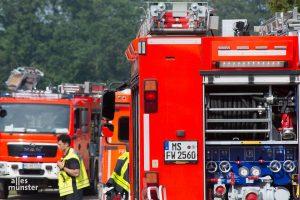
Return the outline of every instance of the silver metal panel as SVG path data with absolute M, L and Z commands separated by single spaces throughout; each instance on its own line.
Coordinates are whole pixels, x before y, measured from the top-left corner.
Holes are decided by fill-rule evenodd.
M 264 111 L 267 109 L 265 108 L 208 108 L 209 111 Z
M 248 84 L 249 81 L 248 76 L 213 76 L 214 80 L 213 78 L 213 84 L 218 84 L 222 85 L 225 84 L 229 85 L 233 85 Z M 208 82 L 208 78 L 206 75 L 204 78 L 204 83 L 206 84 L 210 83 Z
M 165 38 L 149 38 L 148 41 L 148 45 L 155 45 L 160 44 L 164 45 L 173 44 L 201 44 L 202 41 L 201 38 L 187 38 L 179 37 L 177 38 L 171 38 L 173 39 Z
M 173 17 L 186 17 L 187 15 L 187 3 L 177 3 L 173 4 Z
M 264 95 L 264 93 L 208 93 L 209 96 L 247 96 L 260 95 Z
M 255 143 L 263 145 L 294 145 L 299 143 L 296 141 L 206 141 L 205 144 L 208 145 L 248 145 L 250 143 L 255 144 Z
M 271 131 L 268 129 L 236 129 L 220 130 L 214 130 L 206 129 L 205 132 L 208 133 L 263 133 Z
M 210 16 L 210 17 L 209 21 L 210 19 L 209 27 L 210 29 L 214 30 L 218 30 L 219 28 L 219 16 Z
M 205 121 L 210 122 L 269 122 L 269 119 L 208 119 Z
M 286 83 L 290 83 L 290 76 L 272 75 L 274 76 L 254 76 L 254 83 L 262 83 L 260 84 L 269 83 L 267 84 L 272 83 L 281 83 L 279 84 Z M 298 82 L 299 81 L 298 77 L 296 77 L 296 81 Z
M 268 129 L 272 130 L 273 125 L 272 118 L 272 112 L 273 114 L 272 110 L 272 106 L 268 106 L 268 113 L 267 113 L 269 121 L 268 125 Z M 269 95 L 271 96 L 273 92 L 272 90 L 272 86 L 269 86 Z M 273 134 L 269 134 L 269 140 L 272 141 L 273 139 Z
M 209 82 L 208 76 L 204 76 L 204 84 L 208 84 L 225 85 L 223 84 L 230 85 L 236 85 L 249 84 L 249 76 L 241 75 L 215 75 L 217 76 L 212 76 L 213 78 L 212 82 Z M 280 84 L 289 84 L 290 82 L 290 76 L 288 75 L 254 75 L 252 84 L 263 84 L 261 85 L 270 84 L 275 84 L 273 85 Z M 295 82 L 298 83 L 300 82 L 299 80 L 299 76 L 295 76 Z

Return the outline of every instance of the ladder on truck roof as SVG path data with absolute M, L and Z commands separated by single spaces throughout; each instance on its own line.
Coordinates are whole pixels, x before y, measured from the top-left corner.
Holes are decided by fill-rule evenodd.
M 104 83 L 97 83 L 85 81 L 84 84 L 70 83 L 63 83 L 58 86 L 58 92 L 62 94 L 86 94 L 98 96 L 96 95 L 102 95 L 102 94 L 106 88 L 106 84 Z
M 296 6 L 292 11 L 289 11 L 285 13 L 283 12 L 276 12 L 274 17 L 273 17 L 265 22 L 259 26 L 255 26 L 255 32 L 258 32 L 260 35 L 265 36 L 280 36 L 293 35 L 297 35 L 298 31 L 299 29 L 300 31 L 300 15 Z
M 218 29 L 218 16 L 213 16 L 212 14 L 214 10 L 210 7 L 209 7 L 207 2 L 147 2 L 147 9 L 143 11 L 145 11 L 146 18 L 142 24 L 138 33 L 137 37 L 144 37 L 150 35 L 163 35 L 167 34 L 178 35 L 206 35 L 209 31 Z
M 36 89 L 36 86 L 41 77 L 45 76 L 44 75 L 44 73 L 37 69 L 32 67 L 19 67 L 11 71 L 11 73 L 7 81 L 5 82 L 8 88 L 13 91 L 22 90 L 31 90 Z

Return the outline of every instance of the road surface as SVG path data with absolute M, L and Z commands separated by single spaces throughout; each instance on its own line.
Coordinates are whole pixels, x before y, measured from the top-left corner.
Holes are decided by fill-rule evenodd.
M 7 199 L 12 200 L 60 200 L 57 190 L 48 190 L 46 191 L 41 191 L 35 194 L 26 194 L 20 195 L 18 194 L 14 191 L 10 191 L 9 198 Z M 97 196 L 86 196 L 85 195 L 84 200 L 98 200 Z

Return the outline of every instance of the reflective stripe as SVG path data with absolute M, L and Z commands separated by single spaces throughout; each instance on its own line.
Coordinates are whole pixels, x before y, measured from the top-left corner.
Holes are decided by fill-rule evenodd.
M 129 192 L 130 187 L 128 175 L 129 156 L 129 154 L 130 153 L 126 152 L 119 157 L 117 161 L 116 166 L 113 173 L 108 181 L 109 182 L 115 186 L 116 190 L 120 192 L 124 190 L 128 192 Z
M 66 195 L 74 193 L 73 192 L 73 187 L 71 186 L 67 186 L 69 187 L 65 187 L 59 190 L 60 194 L 60 196 L 65 196 Z
M 121 155 L 118 159 L 122 160 L 129 159 L 129 154 L 130 153 L 126 152 L 125 153 Z
M 148 43 L 149 45 L 156 44 L 201 44 L 201 38 L 181 38 L 177 37 L 179 38 L 172 38 L 171 40 L 168 38 L 150 38 L 148 39 Z
M 121 177 L 124 177 L 124 175 L 127 169 L 128 169 L 129 159 L 127 159 L 124 164 L 121 170 L 121 175 L 120 173 Z
M 144 114 L 144 171 L 149 171 L 150 169 L 150 129 L 149 114 Z
M 130 185 L 127 181 L 122 178 L 124 177 L 119 176 L 117 173 L 113 172 L 111 178 L 120 186 L 128 192 L 129 192 Z
M 107 178 L 109 178 L 111 174 L 111 166 L 112 162 L 111 164 L 112 154 L 112 150 L 108 150 L 108 154 L 107 169 Z M 110 144 L 112 142 L 112 138 L 110 137 L 111 138 L 107 138 Z
M 286 50 L 218 50 L 218 56 L 286 56 L 287 52 Z

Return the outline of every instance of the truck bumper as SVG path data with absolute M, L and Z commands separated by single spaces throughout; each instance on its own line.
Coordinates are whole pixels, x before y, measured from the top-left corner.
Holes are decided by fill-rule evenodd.
M 32 163 L 12 162 L 0 162 L 0 179 L 9 179 L 19 177 L 23 178 L 42 179 L 48 179 L 57 180 L 58 178 L 59 169 L 56 163 Z

